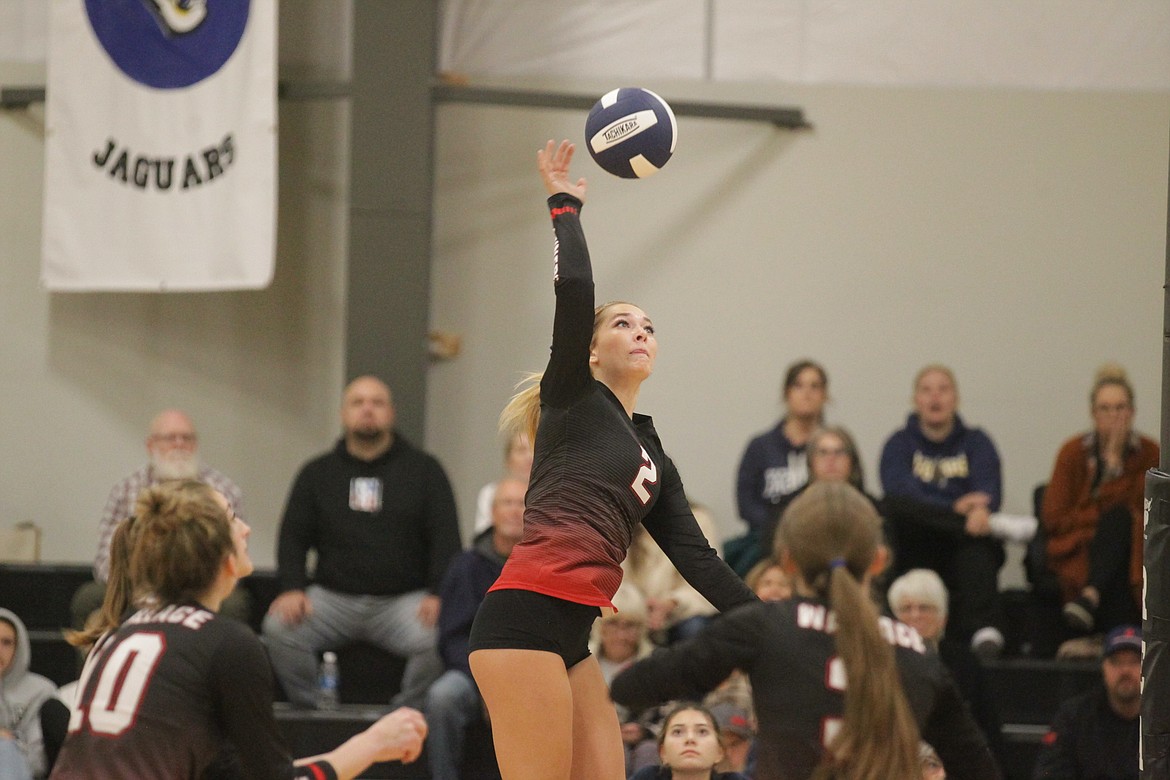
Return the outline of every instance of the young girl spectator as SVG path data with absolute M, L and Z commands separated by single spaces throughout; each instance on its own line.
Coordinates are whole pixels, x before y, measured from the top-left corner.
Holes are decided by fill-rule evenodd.
M 657 767 L 646 767 L 633 775 L 630 780 L 747 780 L 739 772 L 716 772 L 715 767 L 726 757 L 722 735 L 714 717 L 708 709 L 696 703 L 686 702 L 678 705 L 666 716 L 658 740 L 661 765 Z
M 49 679 L 29 671 L 31 656 L 28 633 L 23 623 L 16 614 L 6 609 L 0 609 L 0 778 L 15 780 L 28 780 L 45 777 L 48 768 L 40 719 L 41 708 L 55 695 L 56 687 Z

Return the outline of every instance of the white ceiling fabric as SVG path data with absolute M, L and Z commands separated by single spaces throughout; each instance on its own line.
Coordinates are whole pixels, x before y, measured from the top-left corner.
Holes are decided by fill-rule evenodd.
M 804 83 L 961 86 L 1107 90 L 1170 90 L 1170 3 L 1160 0 L 723 0 L 442 0 L 440 69 L 476 77 L 542 76 L 593 78 L 686 79 Z

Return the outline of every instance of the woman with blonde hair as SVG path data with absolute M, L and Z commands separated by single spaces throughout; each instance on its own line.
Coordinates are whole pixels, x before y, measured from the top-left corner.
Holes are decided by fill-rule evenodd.
M 621 301 L 595 308 L 592 269 L 579 217 L 586 191 L 585 181 L 568 176 L 574 145 L 550 141 L 536 154 L 555 233 L 554 284 L 556 300 L 550 357 L 544 374 L 514 397 L 502 414 L 501 426 L 505 431 L 527 430 L 535 446 L 524 520 L 524 533 L 480 607 L 471 634 L 470 667 L 490 714 L 497 759 L 504 780 L 625 780 L 625 769 L 619 724 L 600 668 L 587 645 L 593 620 L 613 607 L 611 601 L 622 580 L 621 565 L 640 522 L 686 577 L 716 608 L 727 609 L 756 598 L 722 561 L 699 530 L 676 468 L 666 455 L 651 418 L 634 412 L 640 389 L 653 370 L 658 347 L 654 324 L 641 308 Z
M 273 678 L 265 650 L 247 625 L 215 614 L 223 601 L 253 568 L 246 544 L 251 529 L 232 512 L 226 498 L 203 482 L 166 482 L 144 490 L 138 498 L 130 556 L 112 562 L 119 576 L 125 574 L 137 611 L 101 637 L 91 651 L 79 682 L 75 710 L 52 776 L 61 780 L 139 777 L 205 778 L 212 768 L 222 770 L 229 745 L 234 751 L 240 775 L 254 780 L 281 779 L 345 780 L 355 777 L 375 761 L 416 759 L 427 729 L 420 713 L 398 709 L 332 751 L 293 763 L 279 737 L 272 709 Z
M 880 519 L 870 501 L 846 483 L 815 482 L 790 504 L 777 532 L 776 553 L 794 582 L 796 595 L 790 600 L 747 605 L 716 621 L 696 639 L 662 651 L 619 675 L 612 684 L 613 700 L 633 708 L 679 697 L 696 697 L 718 685 L 734 669 L 744 669 L 750 678 L 757 721 L 757 778 L 910 778 L 919 776 L 918 743 L 921 736 L 931 742 L 959 780 L 990 780 L 1001 776 L 984 739 L 939 660 L 910 627 L 879 615 L 866 593 L 871 579 L 885 564 L 887 553 L 881 544 Z

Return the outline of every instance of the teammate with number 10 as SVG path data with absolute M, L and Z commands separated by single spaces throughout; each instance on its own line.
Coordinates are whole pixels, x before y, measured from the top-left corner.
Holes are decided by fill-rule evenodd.
M 684 575 L 717 609 L 729 609 L 756 597 L 722 561 L 703 536 L 688 505 L 678 472 L 664 452 L 650 417 L 633 412 L 641 384 L 653 370 L 657 347 L 654 327 L 646 313 L 629 303 L 610 303 L 595 309 L 592 270 L 579 216 L 586 192 L 585 180 L 568 177 L 574 145 L 549 141 L 537 154 L 556 239 L 554 286 L 556 299 L 550 359 L 540 381 L 517 393 L 500 418 L 504 430 L 527 429 L 534 444 L 534 459 L 526 501 L 523 535 L 478 611 L 471 637 L 470 667 L 490 713 L 497 758 L 504 780 L 625 780 L 620 726 L 597 660 L 589 656 L 588 641 L 593 621 L 608 608 L 622 578 L 621 564 L 640 521 Z
M 201 482 L 168 482 L 145 489 L 138 499 L 132 535 L 123 534 L 116 544 L 131 544 L 127 580 L 139 610 L 99 639 L 86 660 L 67 737 L 50 776 L 55 779 L 173 778 L 195 780 L 222 774 L 258 780 L 348 780 L 376 761 L 416 759 L 427 730 L 421 714 L 404 708 L 394 711 L 332 751 L 293 763 L 277 734 L 272 705 L 273 678 L 264 648 L 247 625 L 215 615 L 222 601 L 253 568 L 247 549 L 248 526 L 232 513 L 224 496 Z M 111 581 L 123 582 L 124 554 L 112 557 Z

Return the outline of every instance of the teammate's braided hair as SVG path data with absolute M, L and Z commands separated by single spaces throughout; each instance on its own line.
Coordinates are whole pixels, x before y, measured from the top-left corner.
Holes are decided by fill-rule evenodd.
M 130 559 L 131 578 L 139 594 L 148 594 L 163 605 L 198 599 L 213 584 L 227 555 L 233 552 L 234 545 L 228 513 L 216 499 L 213 488 L 201 482 L 189 480 L 163 483 L 144 489 L 137 499 L 136 514 L 140 526 Z
M 910 778 L 920 774 L 917 752 L 919 732 L 901 685 L 893 649 L 880 632 L 878 613 L 860 584 L 875 559 L 881 539 L 881 521 L 870 500 L 845 483 L 819 482 L 812 484 L 787 507 L 777 531 L 776 555 L 786 554 L 799 569 L 804 580 L 836 615 L 835 645 L 846 674 L 843 723 L 813 776 L 817 779 Z

